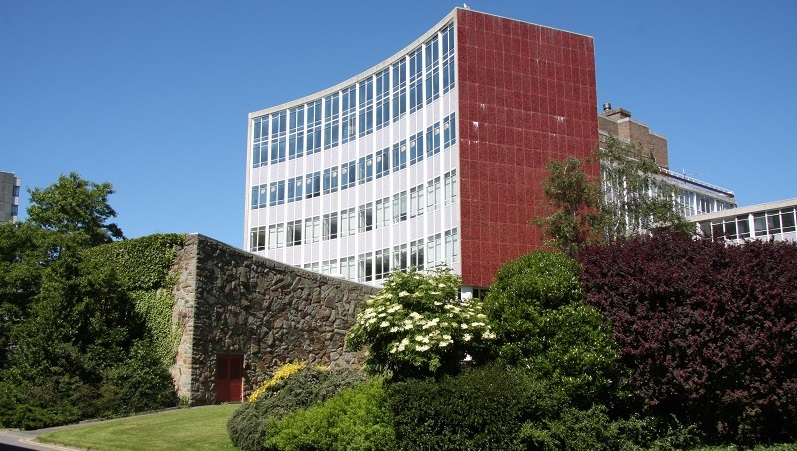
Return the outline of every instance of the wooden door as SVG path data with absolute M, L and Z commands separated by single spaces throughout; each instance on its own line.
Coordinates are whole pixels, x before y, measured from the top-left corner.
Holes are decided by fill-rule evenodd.
M 241 402 L 243 385 L 242 375 L 243 371 L 243 355 L 227 355 L 219 354 L 217 357 L 216 382 L 216 403 L 227 402 Z

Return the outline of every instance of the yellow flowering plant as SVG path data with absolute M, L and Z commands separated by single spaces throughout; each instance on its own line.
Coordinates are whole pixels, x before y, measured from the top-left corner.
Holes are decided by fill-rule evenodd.
M 280 382 L 295 374 L 307 366 L 305 362 L 295 362 L 291 363 L 287 363 L 280 366 L 269 380 L 260 385 L 257 389 L 253 391 L 247 399 L 251 403 L 255 402 L 259 398 L 279 385 Z M 329 368 L 325 366 L 316 365 L 315 368 L 321 370 L 325 370 Z
M 355 352 L 368 347 L 364 368 L 369 374 L 381 374 L 393 378 L 421 377 L 458 372 L 462 362 L 468 357 L 477 359 L 484 355 L 495 336 L 481 310 L 481 301 L 476 299 L 458 299 L 462 279 L 445 268 L 440 268 L 430 274 L 422 274 L 411 268 L 407 273 L 395 271 L 386 278 L 382 290 L 367 300 L 358 314 L 355 324 L 346 336 L 346 348 Z

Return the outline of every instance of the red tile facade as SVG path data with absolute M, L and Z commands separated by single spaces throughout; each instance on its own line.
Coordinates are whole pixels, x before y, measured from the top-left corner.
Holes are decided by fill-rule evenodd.
M 457 17 L 459 120 L 462 273 L 464 285 L 488 287 L 501 264 L 541 246 L 543 238 L 539 229 L 533 225 L 533 218 L 545 214 L 543 184 L 547 161 L 568 156 L 587 157 L 598 144 L 594 48 L 592 38 L 563 31 L 466 10 L 458 9 Z M 598 177 L 598 167 L 588 167 L 591 176 Z

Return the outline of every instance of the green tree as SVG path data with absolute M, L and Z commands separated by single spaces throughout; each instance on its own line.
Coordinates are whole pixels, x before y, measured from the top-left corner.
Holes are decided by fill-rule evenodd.
M 125 238 L 122 231 L 115 223 L 106 222 L 111 218 L 116 217 L 116 212 L 108 202 L 108 196 L 115 192 L 111 184 L 107 182 L 96 183 L 82 179 L 77 173 L 72 172 L 68 175 L 61 175 L 56 183 L 44 189 L 36 188 L 29 190 L 31 204 L 27 210 L 29 223 L 40 228 L 51 230 L 74 237 L 87 247 Z

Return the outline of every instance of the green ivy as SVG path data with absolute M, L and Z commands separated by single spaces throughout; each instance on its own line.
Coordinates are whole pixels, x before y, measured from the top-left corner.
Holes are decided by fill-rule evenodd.
M 145 318 L 148 333 L 153 343 L 158 360 L 167 368 L 172 364 L 181 336 L 179 330 L 173 330 L 171 322 L 174 300 L 171 292 L 178 281 L 178 275 L 170 272 L 175 260 L 177 249 L 184 244 L 185 236 L 180 234 L 157 234 L 140 238 L 111 243 L 86 250 L 86 258 L 99 260 L 102 264 L 114 269 L 118 276 L 122 286 L 128 292 L 135 303 L 135 310 Z

